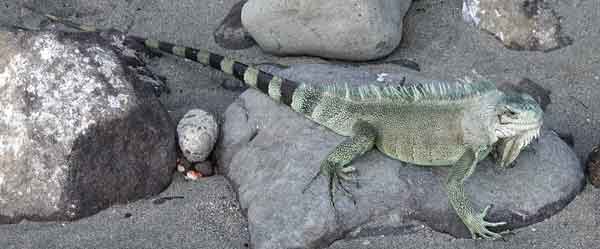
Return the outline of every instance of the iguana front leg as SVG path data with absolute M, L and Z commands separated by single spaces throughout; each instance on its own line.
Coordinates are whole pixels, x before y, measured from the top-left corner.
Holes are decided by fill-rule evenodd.
M 486 227 L 494 227 L 506 224 L 506 222 L 487 222 L 484 219 L 491 205 L 487 206 L 482 213 L 477 213 L 473 210 L 471 202 L 467 197 L 464 191 L 464 181 L 474 172 L 477 163 L 480 158 L 480 151 L 476 152 L 471 149 L 467 149 L 467 150 L 455 165 L 452 166 L 450 170 L 446 185 L 449 199 L 451 204 L 465 225 L 466 225 L 474 239 L 478 236 L 487 239 L 497 239 L 501 237 L 500 234 L 489 231 Z
M 329 196 L 331 202 L 335 209 L 335 204 L 333 196 L 338 187 L 353 200 L 352 195 L 342 183 L 342 181 L 352 180 L 352 177 L 348 174 L 357 170 L 349 165 L 351 161 L 373 148 L 376 138 L 376 132 L 374 127 L 366 121 L 359 120 L 352 127 L 353 134 L 335 148 L 321 164 L 320 170 L 311 180 L 306 186 L 303 191 L 309 188 L 312 183 L 321 175 L 327 176 L 329 181 Z

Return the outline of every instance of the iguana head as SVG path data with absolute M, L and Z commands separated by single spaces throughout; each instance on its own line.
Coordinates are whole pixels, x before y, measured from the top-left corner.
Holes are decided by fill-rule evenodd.
M 543 112 L 540 106 L 530 95 L 523 93 L 506 93 L 502 102 L 497 108 L 498 123 L 496 124 L 495 133 L 499 140 L 496 144 L 497 159 L 500 166 L 505 167 L 511 164 L 517 157 L 522 149 L 529 144 L 532 140 L 538 136 L 543 122 Z

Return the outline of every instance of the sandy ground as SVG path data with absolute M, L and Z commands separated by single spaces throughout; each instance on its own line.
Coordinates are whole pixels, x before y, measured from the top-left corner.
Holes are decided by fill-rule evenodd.
M 546 112 L 545 125 L 560 132 L 572 134 L 575 142 L 574 150 L 583 162 L 593 145 L 600 142 L 600 102 L 596 100 L 600 90 L 596 87 L 600 82 L 600 7 L 596 0 L 547 1 L 555 6 L 562 19 L 563 30 L 574 40 L 574 45 L 548 53 L 507 50 L 491 36 L 465 24 L 461 19 L 461 0 L 419 0 L 414 3 L 405 20 L 405 36 L 401 47 L 385 60 L 410 59 L 420 64 L 423 73 L 440 78 L 461 76 L 472 69 L 495 80 L 516 82 L 522 78 L 529 78 L 551 91 L 551 104 Z M 98 214 L 75 222 L 53 223 L 24 222 L 20 224 L 0 226 L 0 248 L 246 248 L 249 238 L 245 222 L 238 209 L 234 194 L 226 180 L 218 175 L 195 182 L 187 182 L 178 178 L 160 197 L 182 197 L 155 204 L 157 196 L 125 205 L 117 205 Z M 19 8 L 18 3 L 28 2 L 45 11 L 64 16 L 74 17 L 79 22 L 125 30 L 129 27 L 131 33 L 195 47 L 205 48 L 251 63 L 271 62 L 285 64 L 308 62 L 325 62 L 321 59 L 305 57 L 276 57 L 265 54 L 257 47 L 237 51 L 221 49 L 213 40 L 212 33 L 237 0 L 180 0 L 176 1 L 156 0 L 61 0 L 53 1 L 5 0 L 0 5 L 0 22 L 7 23 L 21 22 L 36 26 L 40 19 Z M 336 242 L 329 248 L 575 248 L 600 248 L 600 233 L 597 229 L 600 222 L 600 191 L 589 186 L 560 213 L 545 221 L 516 231 L 503 241 L 492 242 L 456 239 L 419 225 L 401 234 L 359 238 Z M 223 89 L 219 84 L 227 78 L 220 73 L 197 64 L 170 57 L 164 57 L 151 60 L 151 68 L 167 78 L 173 93 L 161 98 L 176 121 L 190 108 L 203 108 L 213 112 L 219 117 L 239 93 Z M 385 66 L 380 68 L 393 71 L 397 69 Z M 371 65 L 364 68 L 379 68 Z
M 187 182 L 179 175 L 167 190 L 159 195 L 125 205 L 116 205 L 93 216 L 73 222 L 48 223 L 24 222 L 20 224 L 0 226 L 0 248 L 115 248 L 246 248 L 248 241 L 248 232 L 246 222 L 239 210 L 238 204 L 227 180 L 219 176 L 207 178 L 194 182 Z

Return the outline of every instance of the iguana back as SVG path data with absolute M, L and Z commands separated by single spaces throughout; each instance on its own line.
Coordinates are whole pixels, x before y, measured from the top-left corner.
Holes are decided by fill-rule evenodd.
M 449 165 L 457 161 L 463 153 L 466 144 L 492 144 L 495 140 L 493 127 L 494 109 L 502 95 L 491 82 L 483 81 L 472 83 L 466 81 L 446 82 L 432 81 L 404 86 L 400 85 L 378 85 L 352 86 L 341 84 L 312 86 L 307 84 L 301 85 L 293 96 L 292 109 L 302 113 L 312 120 L 342 135 L 352 136 L 352 126 L 360 119 L 374 126 L 377 133 L 375 145 L 380 151 L 391 157 L 403 161 L 423 165 Z M 490 125 L 473 125 L 486 123 Z M 298 108 L 308 106 L 312 108 Z

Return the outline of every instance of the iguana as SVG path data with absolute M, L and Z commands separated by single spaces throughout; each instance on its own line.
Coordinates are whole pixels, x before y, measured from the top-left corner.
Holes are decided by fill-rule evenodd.
M 341 182 L 353 180 L 351 173 L 357 170 L 350 164 L 353 160 L 374 148 L 394 159 L 421 166 L 450 166 L 446 185 L 449 201 L 474 238 L 496 239 L 501 237 L 500 233 L 492 232 L 487 228 L 507 224 L 503 222 L 489 222 L 484 219 L 491 206 L 487 206 L 481 213 L 474 210 L 464 190 L 464 183 L 474 171 L 478 162 L 494 150 L 500 167 L 506 167 L 514 161 L 524 147 L 537 137 L 541 128 L 543 111 L 535 100 L 527 94 L 503 92 L 497 89 L 494 83 L 487 80 L 444 82 L 437 81 L 423 82 L 407 86 L 401 85 L 382 85 L 350 86 L 346 84 L 318 85 L 303 83 L 276 76 L 214 53 L 198 49 L 180 46 L 165 42 L 123 34 L 125 42 L 135 42 L 146 47 L 192 60 L 229 74 L 267 95 L 277 102 L 287 106 L 311 120 L 339 134 L 348 138 L 333 149 L 321 164 L 319 171 L 309 184 L 320 175 L 328 176 L 329 183 L 329 196 L 333 204 L 333 195 L 337 189 L 350 194 Z M 95 32 L 97 28 L 82 25 L 51 15 L 46 15 L 49 19 L 83 31 Z

